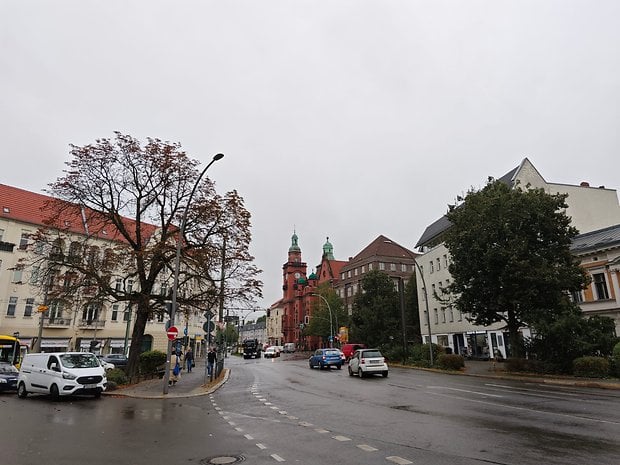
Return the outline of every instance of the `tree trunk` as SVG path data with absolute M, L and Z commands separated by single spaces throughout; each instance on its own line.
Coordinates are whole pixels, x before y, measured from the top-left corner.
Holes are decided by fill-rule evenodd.
M 132 378 L 138 375 L 139 362 L 139 358 L 142 348 L 142 342 L 145 329 L 149 314 L 149 308 L 148 301 L 139 301 L 133 328 L 131 343 L 128 359 L 127 375 Z

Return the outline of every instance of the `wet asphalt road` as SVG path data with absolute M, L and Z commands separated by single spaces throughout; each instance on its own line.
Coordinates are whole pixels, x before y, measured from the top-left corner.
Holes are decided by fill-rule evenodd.
M 263 465 L 283 462 L 305 464 L 490 464 L 601 464 L 618 465 L 620 454 L 620 391 L 526 384 L 518 382 L 449 375 L 393 368 L 388 378 L 359 379 L 348 375 L 346 370 L 310 370 L 305 360 L 243 360 L 232 356 L 226 360 L 232 372 L 227 384 L 211 395 L 181 399 L 77 398 L 53 402 L 45 396 L 29 396 L 25 401 L 13 395 L 0 395 L 2 463 L 13 465 L 187 464 L 250 463 Z

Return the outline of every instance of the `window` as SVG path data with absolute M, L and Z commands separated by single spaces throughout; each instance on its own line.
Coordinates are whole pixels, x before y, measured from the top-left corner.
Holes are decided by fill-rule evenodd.
M 374 264 L 370 263 L 368 265 L 368 270 L 371 271 L 373 270 L 373 265 Z
M 441 268 L 441 265 L 440 258 L 437 258 L 436 261 L 436 266 L 438 272 Z
M 430 270 L 431 275 L 434 271 L 434 264 L 432 260 L 429 262 Z
M 442 307 L 441 310 L 442 323 L 446 323 L 446 311 L 445 307 Z
M 344 272 L 342 273 L 341 274 L 341 278 L 343 281 L 346 277 L 346 276 Z
M 115 290 L 118 291 L 122 291 L 123 285 L 122 280 L 121 278 L 117 278 L 115 281 Z
M 111 317 L 111 321 L 117 321 L 118 319 L 118 315 L 119 305 L 117 304 L 113 304 L 112 307 Z
M 584 301 L 583 295 L 582 291 L 575 291 L 571 292 L 572 301 L 576 303 L 580 303 Z
M 593 274 L 593 281 L 596 292 L 596 299 L 599 300 L 609 299 L 609 294 L 607 288 L 605 277 L 604 273 Z
M 3 241 L 4 231 L 4 229 L 0 229 L 0 241 Z
M 39 266 L 34 266 L 31 271 L 30 282 L 30 284 L 36 284 L 39 282 L 39 278 L 40 268 Z
M 9 316 L 15 316 L 15 312 L 18 299 L 17 297 L 9 297 L 9 301 L 6 315 Z
M 453 322 L 454 320 L 454 311 L 452 307 L 448 307 L 448 310 L 449 322 Z
M 34 303 L 34 298 L 27 298 L 24 310 L 24 315 L 25 317 L 29 317 L 32 316 L 32 312 Z
M 63 307 L 61 302 L 59 301 L 54 301 L 50 304 L 49 309 L 49 318 L 51 322 L 55 319 L 62 318 L 62 313 Z
M 127 292 L 130 293 L 133 291 L 133 281 L 132 279 L 128 279 L 127 284 Z
M 99 305 L 96 303 L 90 303 L 85 306 L 83 310 L 82 319 L 88 323 L 89 325 L 98 319 L 99 309 Z
M 17 268 L 13 270 L 13 274 L 12 283 L 21 283 L 22 281 L 23 270 L 21 268 Z
M 354 276 L 358 276 L 358 268 L 355 268 L 354 272 Z
M 401 266 L 401 270 L 402 272 L 406 272 L 407 270 L 407 266 L 406 264 L 402 264 Z
M 129 305 L 125 309 L 123 316 L 123 321 L 125 322 L 130 321 L 131 314 Z
M 443 255 L 444 264 L 444 268 L 446 268 L 447 269 L 449 265 L 448 260 L 448 255 L 446 254 Z
M 26 230 L 23 230 L 21 234 L 19 246 L 18 248 L 21 250 L 26 250 L 29 242 L 30 232 Z
M 379 270 L 384 271 L 385 269 L 385 263 L 381 262 L 379 264 Z
M 361 270 L 362 275 L 364 272 L 365 274 L 365 270 L 366 266 L 364 265 L 362 265 Z
M 434 323 L 436 326 L 439 322 L 438 308 L 437 310 L 435 307 L 434 312 Z
M 348 270 L 347 273 L 347 278 L 351 278 L 351 270 Z
M 390 271 L 396 271 L 396 265 L 395 263 L 391 263 L 390 266 Z

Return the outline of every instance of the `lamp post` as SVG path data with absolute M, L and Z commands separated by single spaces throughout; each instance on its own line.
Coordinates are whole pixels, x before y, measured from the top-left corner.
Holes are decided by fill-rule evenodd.
M 434 363 L 433 359 L 432 340 L 432 336 L 430 322 L 430 315 L 428 305 L 428 299 L 426 286 L 424 278 L 423 272 L 417 261 L 413 260 L 419 272 L 422 281 L 424 296 L 426 312 L 426 316 L 428 331 L 429 345 L 429 349 L 430 363 L 432 367 Z
M 179 236 L 177 241 L 174 271 L 174 277 L 172 293 L 172 303 L 170 315 L 170 325 L 174 326 L 177 301 L 179 275 L 181 248 L 181 244 L 183 240 L 187 217 L 187 215 L 192 198 L 202 178 L 210 166 L 215 162 L 223 158 L 224 154 L 217 153 L 199 175 L 193 187 L 188 199 L 186 207 L 183 213 L 181 224 L 179 231 Z M 170 373 L 169 374 L 172 348 L 172 342 L 169 338 L 167 346 L 167 353 L 164 376 L 163 394 L 168 394 Z
M 334 335 L 333 334 L 332 313 L 330 305 L 328 301 L 325 297 L 318 293 L 311 293 L 311 295 L 316 296 L 322 299 L 326 304 L 329 312 L 330 318 L 330 348 L 333 347 L 333 339 Z

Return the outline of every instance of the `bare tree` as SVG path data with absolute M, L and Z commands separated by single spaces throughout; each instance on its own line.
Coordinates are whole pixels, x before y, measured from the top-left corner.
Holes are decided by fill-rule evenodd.
M 185 314 L 212 308 L 223 298 L 241 302 L 251 302 L 261 295 L 262 282 L 257 278 L 261 271 L 255 267 L 249 248 L 251 240 L 251 215 L 245 208 L 243 200 L 235 190 L 219 196 L 210 178 L 200 180 L 190 205 L 188 200 L 200 174 L 198 161 L 188 157 L 179 144 L 149 138 L 144 145 L 130 136 L 115 132 L 115 139 L 100 139 L 90 146 L 71 146 L 71 158 L 64 175 L 50 185 L 50 194 L 56 199 L 48 204 L 46 224 L 35 236 L 35 249 L 39 250 L 31 266 L 45 271 L 47 298 L 82 304 L 105 301 L 126 303 L 134 308 L 136 316 L 133 329 L 128 371 L 131 376 L 137 372 L 140 351 L 147 321 L 155 314 L 163 312 L 172 287 L 176 248 L 183 209 L 188 208 L 184 236 L 181 240 L 181 261 L 177 298 L 178 310 Z

